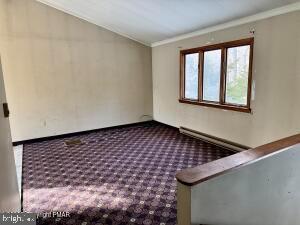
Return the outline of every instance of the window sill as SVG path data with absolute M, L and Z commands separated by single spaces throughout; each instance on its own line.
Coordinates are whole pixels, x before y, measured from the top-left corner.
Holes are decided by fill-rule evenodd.
M 182 103 L 197 105 L 208 107 L 218 108 L 220 109 L 236 111 L 241 112 L 247 113 L 251 113 L 251 109 L 247 107 L 231 105 L 227 105 L 223 104 L 223 105 L 217 103 L 209 102 L 200 102 L 191 100 L 183 99 L 179 99 L 179 102 Z

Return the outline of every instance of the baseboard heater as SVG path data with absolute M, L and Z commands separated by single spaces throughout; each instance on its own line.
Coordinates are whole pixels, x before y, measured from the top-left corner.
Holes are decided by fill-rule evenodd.
M 230 150 L 237 151 L 242 151 L 246 150 L 251 149 L 250 147 L 246 146 L 236 143 L 220 138 L 210 135 L 184 127 L 180 127 L 179 129 L 180 133 L 196 138 L 200 139 L 207 142 L 212 143 L 219 146 L 223 147 Z

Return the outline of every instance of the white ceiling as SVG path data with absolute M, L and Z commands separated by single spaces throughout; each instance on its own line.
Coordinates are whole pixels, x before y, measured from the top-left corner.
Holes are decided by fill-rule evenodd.
M 268 10 L 300 1 L 298 0 L 37 0 L 41 2 L 88 21 L 148 45 L 152 43 L 175 37 L 176 36 L 213 26 L 233 20 L 259 13 Z

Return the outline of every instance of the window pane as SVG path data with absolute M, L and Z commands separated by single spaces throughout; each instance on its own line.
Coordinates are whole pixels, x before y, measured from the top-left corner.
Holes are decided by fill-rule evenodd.
M 204 56 L 203 87 L 203 100 L 219 102 L 220 86 L 221 63 L 221 50 L 219 49 L 220 50 L 216 50 L 204 52 Z
M 199 53 L 195 53 L 193 54 L 189 54 L 185 56 L 185 98 L 197 100 L 198 98 L 198 67 L 199 57 Z
M 236 104 L 243 105 L 247 105 L 248 80 L 249 68 L 250 46 L 248 45 L 239 47 L 229 48 L 227 54 L 227 67 L 226 90 L 226 95 L 225 99 L 226 103 Z

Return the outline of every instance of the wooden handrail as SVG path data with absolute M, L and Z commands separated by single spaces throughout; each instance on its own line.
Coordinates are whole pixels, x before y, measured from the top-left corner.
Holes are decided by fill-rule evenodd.
M 244 151 L 218 160 L 192 168 L 185 169 L 177 173 L 176 177 L 179 182 L 185 185 L 192 186 L 226 173 L 234 169 L 239 168 L 252 163 L 260 159 L 271 155 L 284 149 L 295 145 L 300 143 L 300 133 L 271 143 L 260 146 L 256 148 Z

